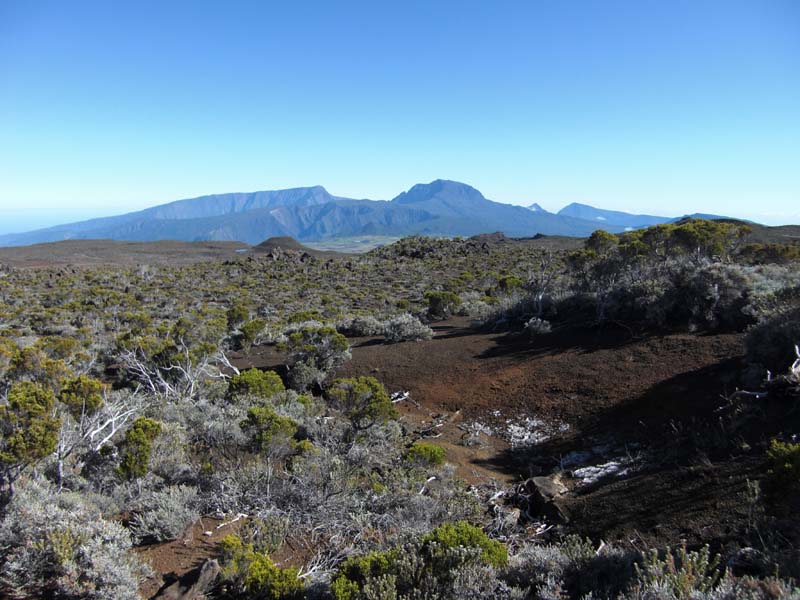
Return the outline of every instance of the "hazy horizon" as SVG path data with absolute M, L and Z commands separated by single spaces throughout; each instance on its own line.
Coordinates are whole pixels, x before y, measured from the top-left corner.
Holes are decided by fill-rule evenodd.
M 469 183 L 494 201 L 524 205 L 536 203 L 553 212 L 572 202 L 628 212 L 672 216 L 698 212 L 721 214 L 771 224 L 800 223 L 800 4 L 791 0 L 648 3 L 635 1 L 564 3 L 410 2 L 395 6 L 364 2 L 275 5 L 247 1 L 224 6 L 202 2 L 111 4 L 97 1 L 5 2 L 0 12 L 0 233 L 20 232 L 83 219 L 130 212 L 176 200 L 218 193 L 324 185 L 333 195 L 388 200 L 415 183 L 445 178 Z

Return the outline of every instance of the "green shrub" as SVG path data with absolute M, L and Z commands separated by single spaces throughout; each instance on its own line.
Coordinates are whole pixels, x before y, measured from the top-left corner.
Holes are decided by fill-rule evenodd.
M 234 398 L 249 395 L 265 399 L 269 399 L 286 389 L 280 377 L 273 371 L 262 371 L 258 369 L 248 369 L 232 377 L 229 383 L 228 391 L 229 397 Z
M 782 442 L 778 440 L 772 440 L 768 452 L 769 463 L 768 480 L 770 486 L 775 490 L 787 491 L 797 488 L 800 483 L 800 443 L 796 443 Z
M 416 442 L 406 451 L 405 458 L 410 462 L 416 464 L 434 466 L 438 466 L 444 463 L 446 452 L 443 448 L 434 444 L 423 442 Z
M 161 431 L 161 422 L 145 417 L 138 417 L 127 432 L 121 445 L 121 461 L 116 471 L 126 479 L 130 480 L 142 477 L 147 473 L 153 442 Z
M 250 314 L 249 309 L 242 303 L 238 303 L 230 306 L 226 313 L 228 328 L 232 329 L 238 326 L 249 318 Z
M 247 417 L 241 424 L 241 428 L 246 432 L 250 432 L 251 446 L 255 451 L 271 455 L 289 453 L 295 450 L 296 444 L 294 437 L 297 433 L 298 425 L 292 419 L 278 415 L 271 407 L 267 405 L 252 407 L 248 410 Z
M 307 309 L 294 312 L 288 317 L 288 322 L 292 324 L 300 323 L 310 321 L 322 321 L 323 317 L 319 311 L 312 309 Z
M 59 400 L 67 407 L 69 412 L 74 418 L 79 419 L 83 414 L 90 415 L 98 411 L 103 405 L 103 392 L 109 387 L 105 384 L 84 374 L 79 376 L 65 381 L 59 394 Z
M 297 442 L 296 448 L 297 452 L 301 454 L 313 453 L 317 451 L 317 449 L 311 441 L 307 439 Z
M 501 567 L 506 565 L 508 561 L 508 555 L 506 547 L 501 543 L 495 540 L 491 540 L 481 529 L 466 522 L 462 521 L 454 523 L 447 523 L 437 528 L 422 538 L 424 544 L 434 542 L 445 548 L 468 547 L 481 549 L 481 559 L 486 563 L 495 567 Z
M 599 229 L 594 231 L 586 241 L 584 245 L 586 249 L 594 252 L 600 255 L 607 254 L 611 251 L 616 249 L 620 242 L 619 237 L 602 229 Z
M 504 292 L 509 292 L 522 287 L 523 283 L 522 279 L 516 276 L 511 275 L 507 275 L 500 278 L 497 283 L 497 288 Z
M 373 377 L 360 376 L 362 377 L 337 379 L 332 384 L 327 393 L 328 397 L 349 420 L 356 431 L 360 431 L 368 429 L 374 425 L 397 417 L 397 412 L 383 385 Z
M 292 568 L 281 568 L 276 566 L 268 555 L 254 551 L 252 544 L 246 544 L 236 535 L 227 535 L 219 542 L 222 553 L 222 567 L 221 576 L 233 597 L 244 599 L 257 598 L 267 600 L 290 600 L 302 598 L 304 590 L 304 581 L 298 578 L 299 570 Z
M 347 338 L 332 327 L 326 326 L 305 326 L 300 329 L 289 333 L 287 341 L 278 347 L 289 352 L 289 375 L 293 388 L 299 391 L 304 391 L 314 385 L 321 385 L 327 378 L 330 372 L 351 357 Z
M 336 600 L 352 600 L 357 597 L 360 591 L 360 587 L 357 582 L 343 575 L 339 574 L 332 580 L 330 588 L 333 596 Z
M 55 449 L 58 439 L 60 420 L 52 416 L 55 399 L 53 393 L 47 388 L 31 382 L 19 382 L 12 385 L 8 392 L 6 405 L 0 406 L 0 484 L 7 485 L 12 483 L 25 467 L 51 454 Z
M 495 584 L 493 568 L 506 566 L 508 559 L 506 548 L 499 542 L 489 539 L 483 531 L 464 522 L 442 526 L 414 541 L 382 552 L 371 552 L 365 555 L 349 558 L 341 564 L 331 583 L 331 592 L 336 600 L 364 600 L 381 597 L 406 598 L 456 598 L 462 596 L 454 595 L 456 586 L 471 588 L 464 583 L 470 580 Z
M 71 374 L 69 369 L 62 359 L 52 359 L 38 344 L 16 350 L 10 361 L 9 375 L 13 379 L 24 379 L 30 381 L 34 381 L 38 384 L 57 391 L 62 380 Z
M 348 558 L 341 564 L 331 583 L 331 590 L 336 600 L 351 600 L 357 597 L 364 582 L 371 578 L 377 578 L 390 573 L 398 557 L 398 550 L 395 549 L 383 552 L 373 551 L 365 555 Z
M 240 325 L 239 329 L 241 333 L 243 341 L 245 345 L 252 345 L 267 325 L 267 321 L 263 319 L 254 319 Z
M 443 318 L 455 311 L 460 307 L 462 302 L 460 297 L 451 291 L 427 291 L 424 297 L 428 304 L 428 312 L 431 317 L 438 318 Z
M 750 264 L 786 264 L 791 262 L 800 261 L 800 245 L 796 244 L 777 244 L 773 243 L 767 244 L 760 244 L 759 243 L 746 245 L 741 251 L 738 258 Z

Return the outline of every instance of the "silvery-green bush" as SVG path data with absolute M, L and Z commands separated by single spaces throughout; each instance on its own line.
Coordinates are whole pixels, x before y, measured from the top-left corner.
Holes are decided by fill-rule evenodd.
M 433 338 L 433 330 L 424 324 L 416 317 L 408 313 L 405 313 L 389 319 L 384 323 L 384 333 L 386 341 L 393 343 L 416 340 L 427 340 Z
M 371 315 L 365 316 L 358 316 L 347 319 L 336 325 L 336 330 L 348 337 L 357 337 L 378 336 L 384 334 L 384 323 Z
M 138 502 L 138 506 L 130 524 L 130 530 L 138 542 L 150 541 L 155 542 L 162 542 L 177 538 L 200 517 L 198 510 L 197 488 L 181 485 L 179 486 L 169 486 L 161 490 L 152 492 Z
M 99 510 L 74 493 L 60 493 L 48 482 L 41 480 L 30 480 L 21 484 L 6 509 L 5 517 L 0 525 L 0 590 L 5 589 L 10 596 L 17 598 L 36 598 L 51 597 L 71 599 L 105 600 L 111 598 L 122 600 L 139 600 L 138 587 L 148 570 L 131 551 L 131 537 L 120 523 L 104 520 Z

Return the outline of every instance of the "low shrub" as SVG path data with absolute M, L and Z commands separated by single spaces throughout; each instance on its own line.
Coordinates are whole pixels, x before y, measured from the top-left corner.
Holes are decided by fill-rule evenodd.
M 383 598 L 407 599 L 428 598 L 439 600 L 465 598 L 523 598 L 522 590 L 513 596 L 508 586 L 496 578 L 495 568 L 505 565 L 508 558 L 505 547 L 500 543 L 489 539 L 481 530 L 465 522 L 442 526 L 415 540 L 388 550 L 350 558 L 343 562 L 331 582 L 331 592 L 336 600 L 369 600 Z
M 778 440 L 772 440 L 768 452 L 769 464 L 768 479 L 769 487 L 774 491 L 784 492 L 796 489 L 800 483 L 800 443 L 782 442 Z
M 6 508 L 5 516 L 0 526 L 0 589 L 14 598 L 49 598 L 101 600 L 112 598 L 120 600 L 139 600 L 138 587 L 148 570 L 131 551 L 131 537 L 121 524 L 103 519 L 98 509 L 87 503 L 77 493 L 60 493 L 46 481 L 32 480 L 20 485 L 16 494 Z
M 722 574 L 719 568 L 720 557 L 711 555 L 707 546 L 696 552 L 688 552 L 684 546 L 675 553 L 668 548 L 662 559 L 656 549 L 645 555 L 642 566 L 635 565 L 638 582 L 633 590 L 636 597 L 689 599 L 697 597 L 697 594 L 707 594 L 714 589 Z
M 404 313 L 387 320 L 384 325 L 384 333 L 386 341 L 390 343 L 396 343 L 406 341 L 427 340 L 433 338 L 433 330 L 429 327 L 421 322 L 418 318 L 408 313 Z
M 290 530 L 291 522 L 287 516 L 271 512 L 267 512 L 262 515 L 246 519 L 237 534 L 245 544 L 250 544 L 257 553 L 270 554 L 280 549 L 284 542 Z
M 438 466 L 444 463 L 446 452 L 443 448 L 434 444 L 423 442 L 416 442 L 405 452 L 405 459 L 413 464 L 424 466 Z
M 775 375 L 785 373 L 797 357 L 795 353 L 795 346 L 800 344 L 800 305 L 795 307 L 790 305 L 782 310 L 778 310 L 749 330 L 746 340 L 746 346 L 747 358 L 750 363 L 769 370 Z
M 121 445 L 121 459 L 117 472 L 124 478 L 130 480 L 142 477 L 147 473 L 152 446 L 155 439 L 161 431 L 161 423 L 148 417 L 138 417 L 126 433 Z
M 221 577 L 229 597 L 245 599 L 282 600 L 298 600 L 303 597 L 304 587 L 303 580 L 298 577 L 299 573 L 298 569 L 277 567 L 267 555 L 255 551 L 252 545 L 244 543 L 240 538 L 234 535 L 227 535 L 220 541 L 222 570 Z
M 129 527 L 137 542 L 161 542 L 176 539 L 200 517 L 197 507 L 197 489 L 190 486 L 170 486 L 158 491 L 154 492 L 139 502 Z
M 397 417 L 397 411 L 393 405 L 383 385 L 373 377 L 363 377 L 336 379 L 327 391 L 328 398 L 349 420 L 356 431 L 363 431 L 375 425 Z
M 241 342 L 243 347 L 248 348 L 253 344 L 258 342 L 267 325 L 267 320 L 258 318 L 248 321 L 240 325 L 239 329 L 241 336 Z
M 278 415 L 273 408 L 267 405 L 250 407 L 246 418 L 240 425 L 242 429 L 250 435 L 252 449 L 263 454 L 274 457 L 282 457 L 294 451 L 297 442 L 294 438 L 298 430 L 298 424 L 290 418 Z
M 481 310 L 476 316 L 479 326 L 493 330 L 513 330 L 522 327 L 539 313 L 539 306 L 544 307 L 542 312 L 549 317 L 553 309 L 551 297 L 547 296 L 539 300 L 532 294 L 518 290 L 514 290 L 507 295 L 500 296 L 493 304 L 487 304 L 485 309 Z M 569 314 L 569 310 L 564 313 Z
M 433 318 L 444 318 L 456 311 L 460 307 L 462 302 L 460 297 L 456 294 L 450 291 L 427 291 L 424 296 L 428 304 L 428 314 Z
M 348 337 L 367 337 L 383 335 L 385 328 L 384 323 L 372 316 L 356 316 L 339 323 L 336 327 L 337 331 Z
M 491 540 L 481 529 L 466 522 L 461 521 L 454 523 L 447 523 L 435 529 L 430 533 L 422 537 L 422 544 L 435 543 L 444 548 L 453 548 L 462 547 L 477 548 L 481 550 L 481 560 L 487 564 L 496 567 L 501 567 L 506 565 L 508 561 L 508 555 L 506 547 L 501 543 L 495 540 Z
M 264 399 L 268 399 L 285 390 L 283 382 L 279 376 L 273 371 L 264 371 L 257 369 L 248 369 L 232 377 L 229 383 L 228 390 L 229 397 L 236 398 L 249 395 Z
M 509 560 L 509 566 L 503 576 L 509 584 L 522 587 L 531 586 L 530 598 L 583 598 L 595 595 L 600 598 L 619 598 L 628 587 L 634 574 L 634 562 L 639 553 L 628 553 L 608 544 L 597 550 L 590 541 L 571 534 L 563 539 L 549 543 L 525 543 Z

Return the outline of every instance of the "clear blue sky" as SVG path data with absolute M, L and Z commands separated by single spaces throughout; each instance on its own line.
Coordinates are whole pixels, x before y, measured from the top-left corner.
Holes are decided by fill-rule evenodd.
M 796 0 L 579 1 L 229 2 L 70 1 L 0 0 L 0 232 L 126 211 L 201 194 L 321 184 L 338 195 L 388 199 L 417 182 L 446 178 L 469 182 L 493 200 L 521 204 L 536 202 L 553 211 L 574 200 L 614 209 L 673 215 L 699 211 L 759 218 L 772 222 L 800 222 L 800 3 Z

